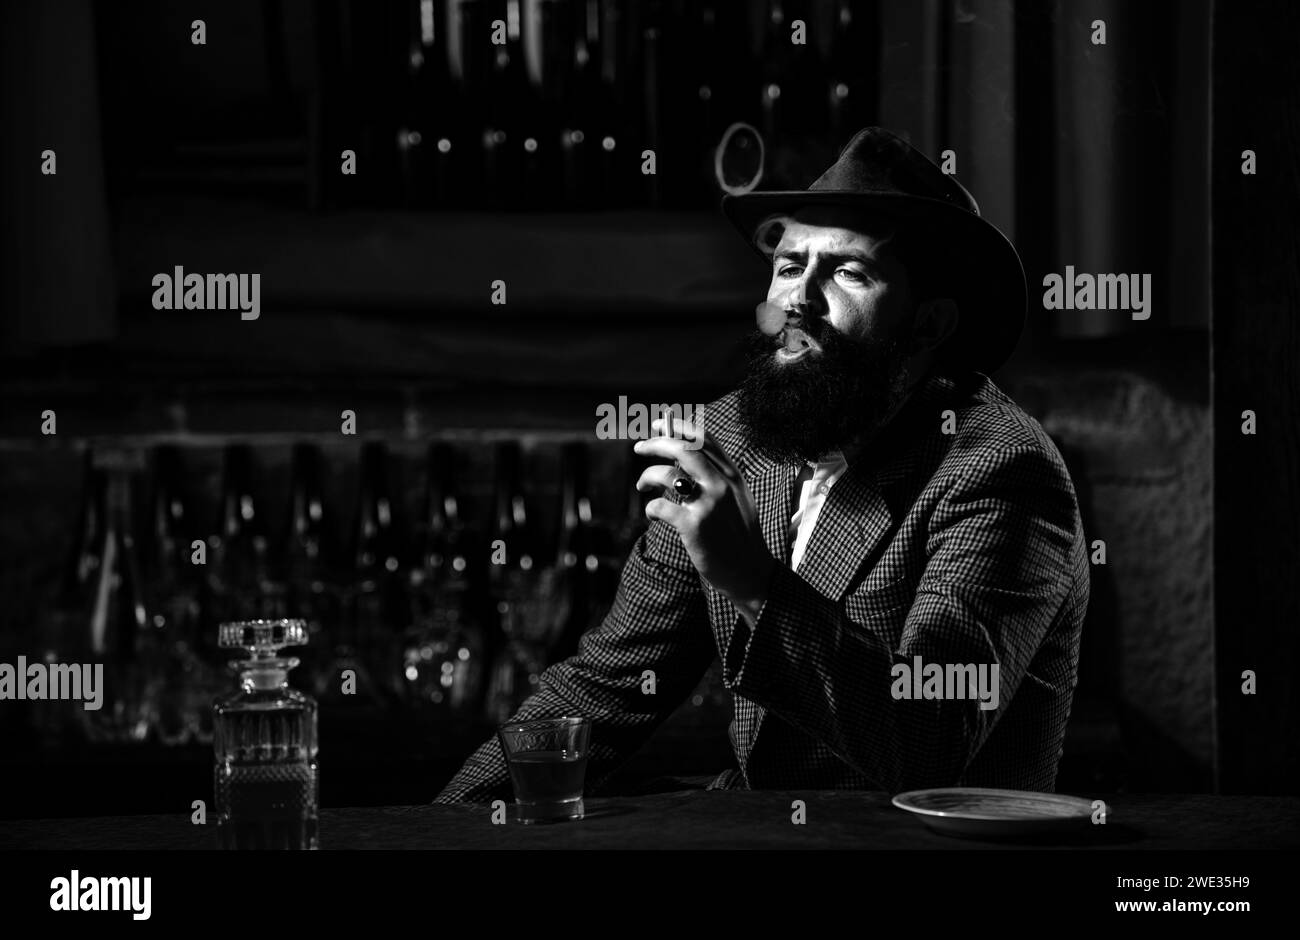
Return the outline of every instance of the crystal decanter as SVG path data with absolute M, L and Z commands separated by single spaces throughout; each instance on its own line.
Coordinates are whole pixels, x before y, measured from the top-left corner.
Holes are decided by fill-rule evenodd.
M 318 836 L 317 705 L 316 700 L 288 686 L 288 672 L 300 663 L 297 658 L 279 656 L 281 648 L 306 644 L 307 624 L 301 620 L 262 620 L 221 624 L 219 628 L 220 647 L 247 650 L 250 658 L 231 661 L 240 678 L 240 690 L 217 701 L 214 706 L 214 791 L 222 848 L 316 849 Z

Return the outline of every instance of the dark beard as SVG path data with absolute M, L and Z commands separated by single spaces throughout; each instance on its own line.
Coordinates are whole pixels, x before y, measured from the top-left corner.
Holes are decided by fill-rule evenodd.
M 829 453 L 868 439 L 892 414 L 905 395 L 905 363 L 909 356 L 900 332 L 882 341 L 864 343 L 848 338 L 822 320 L 804 323 L 801 327 L 819 343 L 822 351 L 783 365 L 774 358 L 777 346 L 774 338 L 755 331 L 749 339 L 750 359 L 748 371 L 739 389 L 740 420 L 758 453 L 780 463 L 818 461 Z

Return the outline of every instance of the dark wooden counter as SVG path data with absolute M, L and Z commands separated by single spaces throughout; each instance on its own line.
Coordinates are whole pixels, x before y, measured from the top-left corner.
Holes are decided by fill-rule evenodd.
M 887 794 L 844 791 L 723 791 L 680 790 L 644 796 L 587 800 L 588 817 L 580 822 L 543 826 L 493 825 L 488 805 L 432 805 L 322 810 L 320 847 L 327 849 L 965 849 L 1014 848 L 1024 845 L 953 838 L 933 833 L 910 815 L 893 807 Z M 1106 825 L 1089 827 L 1075 840 L 1033 844 L 1034 848 L 1190 850 L 1209 849 L 1300 849 L 1300 798 L 1193 795 L 1100 795 L 1110 809 Z M 174 815 L 7 821 L 0 824 L 0 849 L 96 850 L 101 849 L 200 849 L 213 847 L 213 829 L 191 825 L 188 810 Z M 796 798 L 806 802 L 806 825 L 793 825 L 791 805 Z

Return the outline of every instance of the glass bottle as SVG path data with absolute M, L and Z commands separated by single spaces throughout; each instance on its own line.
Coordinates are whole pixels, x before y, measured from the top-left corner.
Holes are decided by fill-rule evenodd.
M 220 626 L 218 640 L 222 648 L 247 650 L 249 658 L 230 662 L 240 677 L 240 690 L 217 701 L 214 707 L 214 792 L 221 847 L 228 849 L 314 849 L 318 847 L 318 704 L 309 696 L 288 687 L 288 674 L 298 663 L 298 658 L 278 656 L 283 647 L 304 645 L 307 640 L 306 624 L 300 620 L 226 622 Z
M 519 114 L 519 124 L 524 134 L 521 173 L 524 206 L 531 208 L 554 208 L 565 195 L 564 163 L 573 155 L 574 138 L 565 132 L 576 128 L 585 145 L 585 114 L 579 117 L 573 114 L 574 105 L 582 107 L 575 83 L 578 52 L 579 12 L 575 0 L 544 0 L 525 5 L 521 0 L 507 0 L 511 4 L 517 4 L 527 19 L 518 48 L 525 53 L 524 85 L 511 93 L 525 95 Z
M 681 30 L 682 53 L 684 57 L 682 104 L 684 115 L 679 127 L 680 144 L 692 170 L 683 187 L 684 202 L 694 208 L 715 203 L 718 192 L 715 182 L 715 153 L 725 131 L 733 122 L 752 119 L 752 114 L 743 113 L 744 97 L 737 92 L 753 83 L 748 54 L 748 23 L 736 21 L 737 10 L 719 10 L 717 1 L 705 0 L 691 7 L 685 29 Z
M 827 101 L 829 142 L 836 148 L 842 147 L 861 127 L 871 122 L 872 105 L 878 93 L 873 80 L 876 74 L 877 45 L 861 3 L 856 0 L 837 0 L 835 20 L 827 67 Z
M 79 711 L 86 737 L 96 743 L 136 743 L 145 741 L 153 724 L 159 686 L 158 673 L 149 641 L 149 621 L 136 545 L 132 496 L 132 480 L 141 463 L 138 454 L 110 453 L 103 460 L 107 475 L 106 522 L 98 569 L 89 592 L 87 614 L 86 661 L 103 665 L 103 698 L 100 709 Z
M 63 580 L 64 596 L 72 596 L 82 591 L 86 585 L 93 581 L 102 562 L 101 553 L 106 522 L 106 493 L 107 479 L 103 469 L 96 464 L 94 452 L 87 449 L 83 459 L 83 482 L 82 499 L 75 533 L 73 550 L 69 557 Z
M 504 721 L 512 715 L 520 703 L 535 689 L 544 666 L 545 649 L 552 631 L 554 613 L 549 610 L 548 572 L 544 571 L 536 552 L 536 541 L 521 478 L 522 452 L 517 442 L 503 442 L 496 448 L 495 515 L 491 547 L 490 592 L 496 607 L 499 637 L 505 641 L 494 659 L 486 705 L 489 720 Z
M 594 48 L 589 41 L 589 52 L 597 61 L 604 105 L 597 110 L 597 123 L 600 128 L 600 153 L 597 159 L 601 184 L 600 205 L 605 208 L 621 208 L 636 202 L 643 180 L 641 169 L 640 148 L 634 148 L 640 117 L 636 105 L 640 99 L 640 52 L 635 33 L 630 29 L 629 0 L 601 0 L 596 11 L 587 17 L 597 19 L 598 25 Z
M 588 464 L 586 447 L 578 441 L 564 445 L 561 455 L 561 503 L 559 525 L 559 539 L 556 562 L 560 602 L 557 606 L 556 632 L 548 653 L 548 662 L 561 661 L 576 652 L 580 637 L 590 627 L 594 611 L 596 581 L 600 565 L 601 534 L 593 521 L 588 486 Z
M 528 499 L 522 485 L 522 450 L 517 442 L 502 442 L 496 446 L 495 458 L 494 509 L 490 581 L 500 617 L 500 626 L 507 637 L 525 635 L 529 630 L 529 624 L 524 621 L 525 605 L 533 593 L 532 587 L 538 575 L 537 543 Z
M 426 59 L 421 24 L 421 7 L 432 4 L 432 0 L 423 0 L 407 6 L 407 18 L 400 36 L 406 46 L 401 78 L 395 94 L 395 106 L 398 121 L 395 140 L 397 163 L 397 185 L 399 204 L 402 208 L 426 207 L 432 203 L 433 185 L 430 160 L 431 143 L 428 111 L 432 77 Z
M 217 532 L 209 537 L 208 582 L 210 611 L 209 620 L 216 623 L 278 616 L 283 599 L 278 585 L 272 580 L 269 561 L 269 546 L 255 483 L 256 469 L 252 450 L 248 445 L 233 444 L 226 447 L 223 457 L 223 478 Z
M 448 64 L 460 109 L 464 142 L 460 159 L 457 163 L 458 186 L 463 196 L 457 201 L 462 205 L 481 209 L 497 198 L 488 187 L 501 183 L 494 174 L 498 171 L 505 130 L 499 124 L 492 102 L 492 88 L 496 48 L 490 41 L 495 12 L 489 10 L 487 0 L 461 0 L 448 4 L 444 21 Z
M 507 44 L 498 47 L 492 71 L 490 107 L 494 116 L 493 144 L 490 148 L 489 197 L 497 196 L 496 208 L 536 209 L 550 206 L 558 181 L 554 167 L 559 148 L 559 128 L 541 85 L 543 78 L 550 80 L 556 76 L 544 76 L 539 72 L 531 76 L 526 62 L 523 35 L 523 0 L 506 0 Z M 533 21 L 538 37 L 554 5 L 536 4 L 534 10 L 541 18 Z M 498 181 L 494 187 L 490 180 L 494 172 Z M 545 48 L 554 49 L 553 40 Z
M 286 594 L 286 615 L 307 622 L 309 644 L 293 685 L 311 689 L 319 673 L 327 664 L 320 659 L 323 651 L 330 649 L 339 623 L 338 596 L 335 584 L 336 551 L 323 491 L 323 459 L 319 446 L 299 442 L 294 445 L 291 459 L 289 508 L 286 533 L 283 542 L 284 575 Z
M 560 148 L 562 188 L 566 208 L 616 208 L 622 196 L 617 162 L 623 155 L 617 152 L 618 141 L 622 137 L 612 80 L 606 78 L 602 51 L 601 20 L 598 0 L 585 0 L 581 19 L 583 28 L 575 30 L 576 38 L 572 43 L 571 93 L 566 93 L 559 101 L 561 115 Z
M 769 146 L 776 147 L 779 135 L 785 130 L 783 119 L 789 107 L 782 99 L 786 91 L 784 84 L 792 63 L 789 28 L 785 25 L 784 6 L 781 0 L 768 0 L 766 29 L 762 49 L 760 83 L 761 121 L 759 128 Z
M 403 588 L 402 556 L 392 501 L 389 496 L 387 447 L 381 442 L 371 441 L 363 445 L 360 461 L 360 488 L 352 540 L 352 578 L 347 594 L 342 643 L 335 649 L 335 663 L 321 679 L 328 684 L 330 701 L 387 707 L 393 695 L 402 692 L 400 642 L 408 617 Z M 354 692 L 343 692 L 338 677 L 345 668 L 355 673 L 356 685 Z
M 177 446 L 161 445 L 152 454 L 153 489 L 150 507 L 150 529 L 146 555 L 149 583 L 152 647 L 158 664 L 161 689 L 154 730 L 158 739 L 165 745 L 181 745 L 194 738 L 211 741 L 211 700 L 219 675 L 198 656 L 200 620 L 200 585 L 191 557 L 190 531 L 191 527 L 182 454 Z
M 798 0 L 767 0 L 768 20 L 761 54 L 760 130 L 767 147 L 768 187 L 803 188 L 812 179 L 804 179 L 808 170 L 804 164 L 808 148 L 825 134 L 828 102 L 825 97 L 825 70 L 815 44 L 806 33 L 804 45 L 794 44 L 791 26 L 794 20 L 802 19 L 810 31 L 813 19 L 803 11 L 809 5 Z
M 471 190 L 466 189 L 465 180 L 470 174 L 469 167 L 474 151 L 470 137 L 470 124 L 465 115 L 465 102 L 450 72 L 450 49 L 445 2 L 436 4 L 431 0 L 421 0 L 421 42 L 433 38 L 424 48 L 425 69 L 431 77 L 427 85 L 429 97 L 424 106 L 431 112 L 429 154 L 432 171 L 434 205 L 439 208 L 462 208 L 468 206 Z
M 419 561 L 411 570 L 412 624 L 404 650 L 405 699 L 417 707 L 469 718 L 481 704 L 484 640 L 471 567 L 472 541 L 462 521 L 454 483 L 454 456 L 449 445 L 438 443 L 430 445 L 425 510 Z
M 521 9 L 518 0 L 507 0 L 506 41 L 502 46 L 487 42 L 483 34 L 467 32 L 477 18 L 471 14 L 480 11 L 484 4 L 480 1 L 466 6 L 462 13 L 467 29 L 464 41 L 467 77 L 472 75 L 480 84 L 472 91 L 479 97 L 485 118 L 481 141 L 483 196 L 487 207 L 495 209 L 514 209 L 520 206 L 525 195 L 522 188 L 525 126 L 531 119 L 532 91 L 524 64 L 520 37 Z
M 442 4 L 433 0 L 416 0 L 407 4 L 408 15 L 403 37 L 407 46 L 403 85 L 399 97 L 400 119 L 397 135 L 400 182 L 404 205 L 445 208 L 459 203 L 463 187 L 460 170 L 468 151 L 460 109 L 460 97 L 448 67 L 448 46 L 444 37 Z
M 80 505 L 73 537 L 73 544 L 60 579 L 59 594 L 55 602 L 46 609 L 41 621 L 39 653 L 45 663 L 76 661 L 84 647 L 88 628 L 87 623 L 103 558 L 107 504 L 107 476 L 96 461 L 96 453 L 89 448 L 84 451 Z M 56 747 L 64 743 L 70 733 L 79 730 L 81 702 L 51 701 L 31 710 L 32 729 L 38 742 L 45 747 Z

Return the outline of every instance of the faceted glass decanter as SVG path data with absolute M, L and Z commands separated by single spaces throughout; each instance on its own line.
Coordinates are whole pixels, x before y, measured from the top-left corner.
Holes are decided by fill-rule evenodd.
M 316 849 L 318 837 L 317 707 L 316 700 L 288 686 L 288 672 L 300 663 L 297 658 L 278 656 L 280 649 L 307 643 L 307 625 L 301 619 L 223 623 L 219 628 L 219 646 L 246 650 L 251 658 L 230 662 L 240 675 L 240 690 L 217 701 L 214 706 L 214 787 L 218 824 L 223 848 Z

